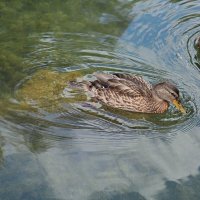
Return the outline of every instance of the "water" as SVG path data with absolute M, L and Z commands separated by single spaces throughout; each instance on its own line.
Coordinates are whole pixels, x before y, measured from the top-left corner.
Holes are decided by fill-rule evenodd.
M 199 112 L 200 100 L 199 86 L 200 50 L 195 45 L 195 40 L 200 34 L 199 12 L 200 6 L 200 1 L 165 1 L 158 0 L 142 1 L 99 1 L 43 1 L 37 4 L 19 0 L 14 2 L 1 1 L 0 58 L 0 190 L 0 199 L 48 199 L 85 200 L 144 199 L 148 200 L 173 199 L 199 199 L 200 173 L 200 138 L 199 134 L 200 118 Z M 83 92 L 70 90 L 67 83 L 74 79 L 87 80 L 92 78 L 92 73 L 97 71 L 112 72 L 127 72 L 141 75 L 147 80 L 153 83 L 166 79 L 176 83 L 181 93 L 181 100 L 187 111 L 187 115 L 181 115 L 172 105 L 166 113 L 159 115 L 138 114 L 121 111 L 92 103 L 88 100 Z

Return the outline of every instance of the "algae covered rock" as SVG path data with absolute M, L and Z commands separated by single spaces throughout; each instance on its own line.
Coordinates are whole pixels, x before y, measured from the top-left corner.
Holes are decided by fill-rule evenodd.
M 33 105 L 38 107 L 47 108 L 52 108 L 57 106 L 62 103 L 70 103 L 87 100 L 86 99 L 86 97 L 84 93 L 79 90 L 74 89 L 74 90 L 71 89 L 67 87 L 70 81 L 74 81 L 79 77 L 81 77 L 85 74 L 81 71 L 78 71 L 62 73 L 61 72 L 53 71 L 47 69 L 43 69 L 38 71 L 27 80 L 21 86 L 18 90 L 16 94 L 17 94 L 17 99 L 30 105 Z M 65 95 L 68 91 L 69 95 Z

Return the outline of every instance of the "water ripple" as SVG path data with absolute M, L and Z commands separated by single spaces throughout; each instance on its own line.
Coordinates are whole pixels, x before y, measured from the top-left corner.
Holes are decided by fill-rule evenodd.
M 16 88 L 16 93 L 32 79 L 40 83 L 40 79 L 34 78 L 35 72 L 40 73 L 41 69 L 47 68 L 55 73 L 58 73 L 57 79 L 61 78 L 63 74 L 79 73 L 81 80 L 87 80 L 91 78 L 94 71 L 114 72 L 119 71 L 142 75 L 144 78 L 152 83 L 165 80 L 169 80 L 175 82 L 180 90 L 182 102 L 187 110 L 187 114 L 183 115 L 177 111 L 171 106 L 166 114 L 158 115 L 151 115 L 125 112 L 105 107 L 97 107 L 87 100 L 81 101 L 75 99 L 78 93 L 67 89 L 67 80 L 66 80 L 64 89 L 56 93 L 57 97 L 52 99 L 53 103 L 55 98 L 58 104 L 50 111 L 52 104 L 42 105 L 32 96 L 26 103 L 35 102 L 30 106 L 37 110 L 33 112 L 26 110 L 28 117 L 25 121 L 23 115 L 17 117 L 22 127 L 29 128 L 38 129 L 48 134 L 60 137 L 65 137 L 65 131 L 67 130 L 67 136 L 84 139 L 81 133 L 73 135 L 71 130 L 86 130 L 89 132 L 84 137 L 92 139 L 92 131 L 103 133 L 112 139 L 115 134 L 121 135 L 125 138 L 137 138 L 136 135 L 149 135 L 149 137 L 163 137 L 164 133 L 166 138 L 181 132 L 186 132 L 191 129 L 199 123 L 199 96 L 198 92 L 199 84 L 199 75 L 196 71 L 197 67 L 196 49 L 194 47 L 195 40 L 199 34 L 199 17 L 198 10 L 199 6 L 197 2 L 183 1 L 175 5 L 169 2 L 156 0 L 148 4 L 141 2 L 135 5 L 129 15 L 134 18 L 127 29 L 120 38 L 95 32 L 91 33 L 44 33 L 32 36 L 38 40 L 38 42 L 33 51 L 26 57 L 26 62 L 34 64 L 34 68 L 30 70 L 28 80 L 22 81 Z M 68 103 L 63 100 L 74 96 L 75 101 Z M 67 91 L 70 95 L 68 96 L 62 94 Z M 45 99 L 42 95 L 39 99 Z M 51 89 L 52 95 L 55 91 Z M 181 9 L 181 13 L 176 11 Z M 16 100 L 20 102 L 21 98 Z M 99 139 L 96 138 L 97 143 Z
M 82 70 L 85 70 L 86 75 L 81 78 L 87 80 L 87 79 L 93 75 L 89 73 L 90 69 L 96 69 L 108 72 L 120 71 L 124 71 L 142 75 L 151 82 L 157 82 L 165 79 L 170 80 L 171 78 L 171 73 L 167 71 L 157 68 L 151 64 L 147 64 L 145 57 L 137 54 L 139 52 L 132 46 L 129 47 L 125 41 L 121 40 L 117 41 L 117 39 L 107 35 L 93 34 L 94 35 L 80 34 L 61 34 L 60 32 L 59 38 L 54 38 L 55 36 L 51 33 L 46 33 L 40 37 L 42 48 L 37 48 L 31 55 L 34 60 L 39 57 L 40 62 L 38 66 L 42 66 L 45 61 L 43 60 L 50 60 L 48 55 L 43 57 L 43 53 L 49 50 L 50 54 L 54 55 L 55 50 L 59 54 L 61 50 L 67 54 L 71 48 L 78 55 L 80 64 L 69 66 L 65 66 L 58 64 L 52 55 L 51 64 L 56 62 L 58 66 L 52 65 L 54 70 L 61 74 L 70 73 Z M 36 112 L 40 113 L 31 114 L 30 118 L 33 118 L 34 123 L 37 127 L 38 122 L 44 126 L 48 127 L 74 129 L 87 129 L 99 131 L 103 131 L 110 134 L 118 132 L 121 133 L 126 133 L 134 129 L 134 134 L 145 134 L 151 132 L 157 134 L 160 132 L 176 132 L 181 130 L 183 124 L 188 127 L 192 127 L 193 123 L 187 120 L 193 117 L 197 111 L 192 99 L 188 92 L 192 88 L 186 84 L 182 85 L 178 82 L 178 86 L 180 89 L 184 99 L 183 103 L 188 111 L 187 115 L 183 116 L 172 107 L 170 107 L 169 111 L 165 114 L 157 116 L 156 115 L 136 114 L 127 112 L 117 111 L 113 109 L 101 108 L 93 106 L 87 106 L 84 102 L 68 104 L 60 104 L 59 109 L 50 113 L 46 111 L 44 106 L 36 105 L 41 108 Z M 182 82 L 182 76 L 176 75 L 176 78 Z M 73 92 L 65 89 L 68 93 L 72 92 L 69 96 L 73 96 Z M 26 84 L 25 80 L 19 88 Z M 62 133 L 62 131 L 57 131 L 58 134 Z M 184 91 L 187 86 L 188 90 Z M 89 39 L 90 44 L 87 43 Z M 55 43 L 54 47 L 51 45 Z M 28 123 L 27 127 L 31 125 Z

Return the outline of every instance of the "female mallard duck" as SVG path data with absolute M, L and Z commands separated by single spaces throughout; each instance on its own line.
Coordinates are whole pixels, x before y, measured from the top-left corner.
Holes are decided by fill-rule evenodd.
M 195 42 L 195 46 L 198 48 L 200 48 L 200 37 L 199 37 L 197 38 L 196 38 Z
M 185 109 L 184 109 L 179 100 L 179 90 L 172 83 L 166 82 L 159 83 L 152 86 L 141 77 L 139 76 L 127 74 L 123 74 L 117 73 L 113 74 L 95 73 L 97 80 L 89 82 L 86 87 L 86 90 L 90 92 L 92 97 L 97 101 L 99 101 L 106 105 L 116 108 L 130 111 L 134 112 L 149 113 L 162 113 L 166 111 L 169 107 L 169 103 L 173 103 L 176 107 L 179 110 L 183 113 L 186 113 Z

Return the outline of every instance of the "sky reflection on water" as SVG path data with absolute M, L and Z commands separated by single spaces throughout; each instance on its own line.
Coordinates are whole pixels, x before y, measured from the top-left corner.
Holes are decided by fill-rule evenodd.
M 22 12 L 21 19 L 11 17 L 15 10 L 13 6 L 7 7 L 5 3 L 1 3 L 2 13 L 8 15 L 3 21 L 4 25 L 0 33 L 2 47 L 0 59 L 3 67 L 0 71 L 2 75 L 1 83 L 0 122 L 0 199 L 56 199 L 77 200 L 148 199 L 182 199 L 199 199 L 200 168 L 199 103 L 200 96 L 199 89 L 199 49 L 195 47 L 194 41 L 200 35 L 199 26 L 199 1 L 162 1 L 158 0 L 142 1 L 114 1 L 96 1 L 92 2 L 86 1 L 82 2 L 76 1 L 51 3 L 47 1 L 36 5 L 26 3 L 22 1 L 16 1 L 17 9 Z M 88 80 L 94 71 L 104 71 L 108 72 L 123 71 L 142 75 L 153 83 L 165 79 L 174 81 L 180 89 L 183 102 L 188 111 L 187 115 L 181 115 L 171 107 L 167 113 L 157 116 L 141 115 L 118 111 L 107 108 L 85 104 L 79 94 L 69 101 L 63 92 L 67 90 L 67 80 L 78 75 Z M 16 96 L 26 87 L 22 96 Z M 41 18 L 37 17 L 44 13 Z

